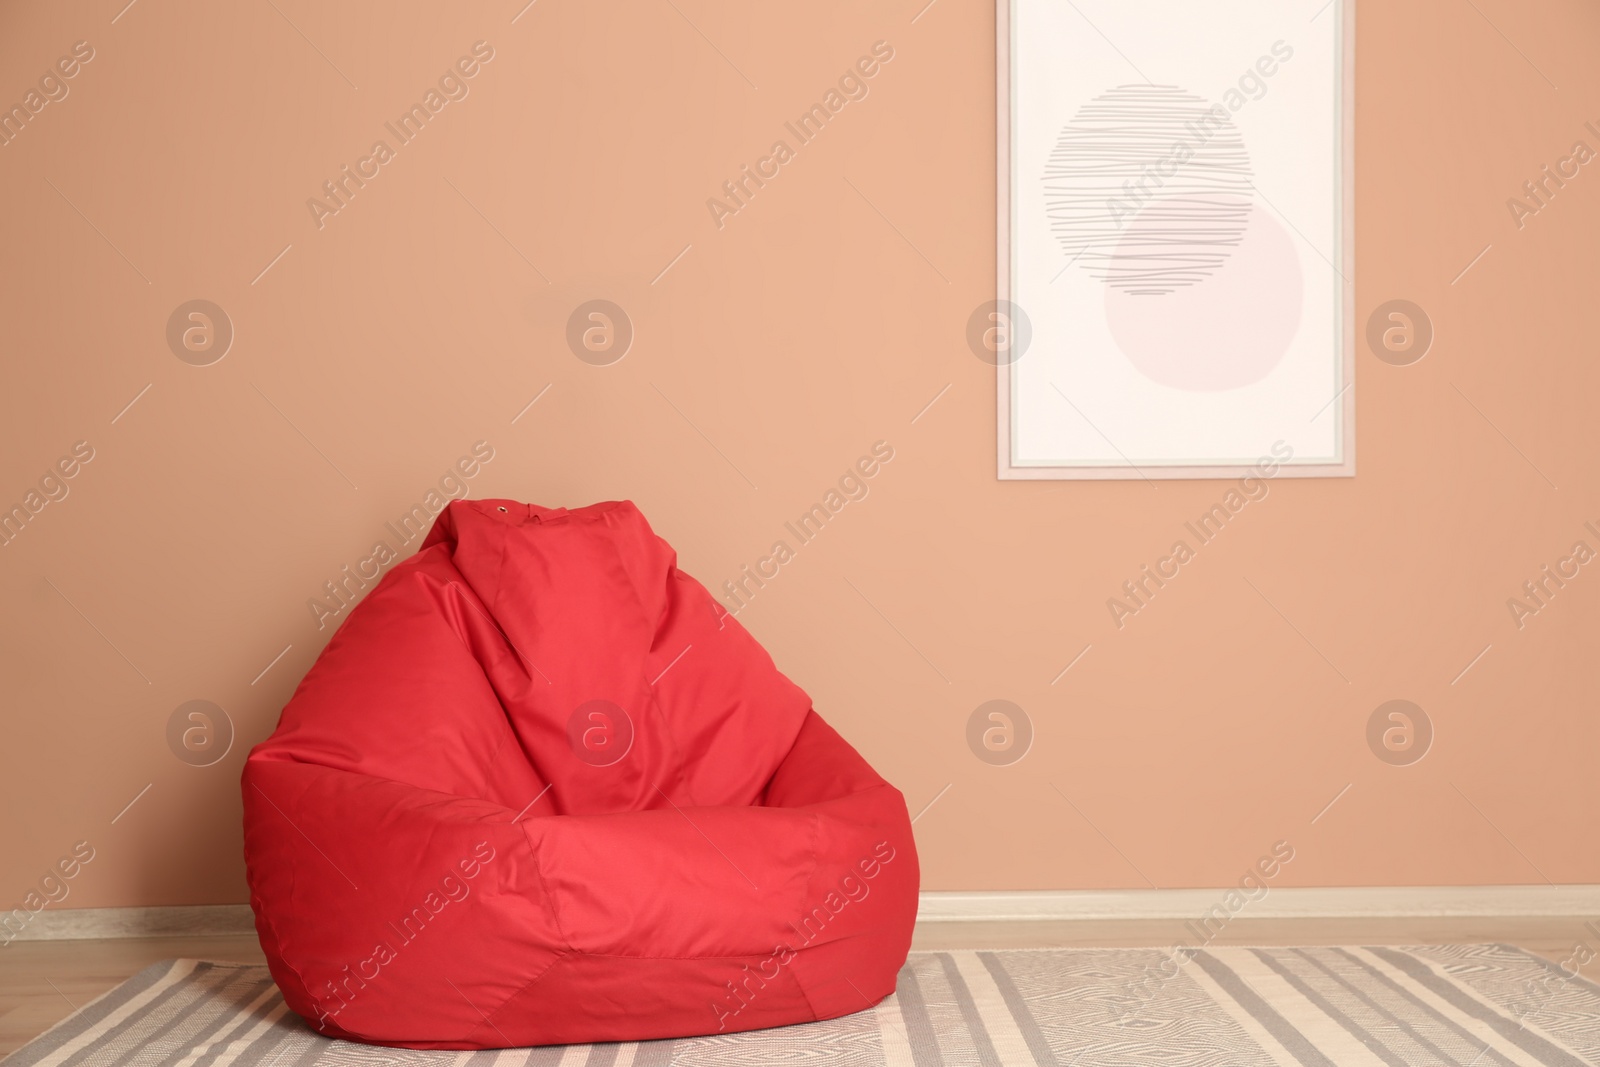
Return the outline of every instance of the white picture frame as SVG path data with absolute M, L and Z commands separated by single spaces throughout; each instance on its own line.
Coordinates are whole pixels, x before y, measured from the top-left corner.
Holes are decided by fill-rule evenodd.
M 998 472 L 1000 479 L 1236 478 L 1259 472 L 1264 460 L 1282 477 L 1345 477 L 1355 475 L 1355 382 L 1353 142 L 1355 0 L 1189 0 L 1000 0 L 997 4 L 997 303 L 974 313 L 968 337 L 993 336 L 984 349 L 996 365 Z M 1228 335 L 1235 308 L 1247 308 L 1235 341 Z

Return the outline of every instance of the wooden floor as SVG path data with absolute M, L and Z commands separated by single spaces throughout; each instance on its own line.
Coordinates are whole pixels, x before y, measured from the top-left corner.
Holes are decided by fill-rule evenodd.
M 262 963 L 264 959 L 254 936 L 15 942 L 0 949 L 0 1056 L 13 1051 L 91 999 L 103 993 L 154 961 L 180 957 Z M 1588 946 L 1587 955 L 1600 953 L 1600 937 L 1579 918 L 1501 919 L 1294 920 L 1238 918 L 1222 930 L 1212 944 L 1301 945 L 1324 944 L 1406 944 L 1492 941 L 1515 944 L 1559 963 L 1568 959 L 1576 945 Z M 1013 948 L 1169 946 L 1187 937 L 1180 920 L 932 923 L 919 925 L 913 943 L 913 950 Z M 1582 969 L 1592 978 L 1600 978 L 1600 958 Z

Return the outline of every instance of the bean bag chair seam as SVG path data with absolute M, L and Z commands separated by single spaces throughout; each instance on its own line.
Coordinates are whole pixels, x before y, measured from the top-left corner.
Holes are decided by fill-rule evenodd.
M 259 762 L 277 764 L 292 764 L 296 766 L 335 770 L 340 774 L 363 780 L 417 790 L 433 794 L 440 798 L 484 804 L 514 814 L 510 807 L 482 796 L 418 786 L 402 780 L 374 773 L 369 770 L 354 770 L 346 768 L 330 768 L 325 764 L 289 755 L 281 755 L 274 753 L 264 753 L 256 758 Z M 252 787 L 259 791 L 260 787 L 252 783 Z
M 468 593 L 482 604 L 484 600 L 479 593 L 463 580 L 450 579 L 441 583 L 436 576 L 420 573 L 416 576 L 421 580 L 434 583 L 437 587 L 453 590 L 463 603 L 483 616 L 514 658 L 526 668 L 530 667 L 544 679 L 547 685 L 551 683 L 541 670 L 517 648 L 508 635 L 489 613 L 494 605 L 485 603 L 481 609 L 466 598 Z M 464 635 L 456 633 L 464 646 L 470 654 L 471 646 Z M 532 684 L 532 676 L 528 675 L 529 684 Z M 500 710 L 505 711 L 503 699 Z M 497 700 L 500 694 L 496 693 Z
M 576 952 L 569 935 L 561 922 L 559 901 L 549 887 L 543 868 L 543 849 L 535 846 L 529 835 L 529 822 L 522 822 L 522 837 L 532 855 L 535 873 L 542 895 L 549 903 L 552 923 L 561 937 L 564 948 L 562 956 Z
M 474 605 L 467 598 L 467 592 L 481 602 L 482 598 L 464 582 L 452 578 L 441 583 L 436 577 L 418 572 L 417 577 L 421 580 L 434 583 L 437 587 L 453 591 L 462 603 L 483 615 L 514 657 L 521 660 L 522 656 L 498 624 L 484 610 Z M 464 647 L 471 653 L 471 647 L 464 635 L 457 633 L 457 637 L 461 640 Z
M 481 601 L 482 597 L 463 582 L 452 579 L 439 584 L 438 579 L 424 573 L 420 573 L 416 576 L 426 582 L 432 582 L 440 588 L 451 591 L 466 606 L 482 614 L 513 657 L 526 665 L 530 664 L 512 642 L 509 637 L 485 610 L 474 605 L 468 596 Z M 479 796 L 473 799 L 485 799 L 482 795 L 489 792 L 489 777 L 507 740 L 517 740 L 518 749 L 523 748 L 504 705 L 504 701 L 496 691 L 495 697 L 506 726 L 506 735 L 502 736 L 484 766 L 484 772 L 479 784 Z M 458 632 L 457 636 L 466 650 L 471 654 L 471 646 L 465 635 Z M 523 749 L 524 757 L 530 755 Z M 529 676 L 530 685 L 533 679 Z
M 811 857 L 810 868 L 802 892 L 808 896 L 818 873 L 820 865 L 819 847 L 821 834 L 821 813 L 812 812 L 809 819 L 811 826 L 811 846 L 808 851 Z M 791 975 L 814 1021 L 820 1019 L 820 1015 L 803 982 L 799 980 L 798 973 Z M 803 898 L 790 913 L 796 912 L 805 905 Z M 797 957 L 804 949 L 796 949 Z M 785 760 L 789 757 L 786 753 Z
M 644 682 L 655 717 L 663 726 L 675 754 L 684 750 L 670 720 L 661 705 L 658 692 L 649 675 L 651 667 L 647 660 L 655 650 L 654 642 L 641 663 L 640 679 Z M 618 542 L 613 538 L 607 541 L 616 568 L 624 577 L 633 596 L 634 604 L 649 629 L 654 630 L 659 626 L 660 619 L 651 619 L 645 609 L 645 598 L 642 590 L 625 562 Z M 692 806 L 701 806 L 692 793 L 687 790 L 681 762 L 677 762 L 674 786 L 687 792 Z M 601 521 L 609 531 L 616 531 L 607 511 Z M 676 573 L 677 569 L 674 563 L 670 573 Z
M 257 922 L 266 926 L 274 946 L 280 946 L 284 943 L 270 915 L 253 898 L 252 903 Z M 297 966 L 275 952 L 278 964 L 291 973 L 302 990 L 308 998 L 312 997 L 309 984 Z
M 479 797 L 474 799 L 483 799 L 481 794 L 489 792 L 489 778 L 497 764 L 498 758 L 507 740 L 515 734 L 507 721 L 507 735 L 500 739 L 484 764 L 482 777 L 479 782 Z M 504 809 L 510 811 L 509 807 Z
M 545 977 L 556 964 L 569 957 L 583 954 L 572 948 L 569 937 L 560 925 L 557 903 L 544 880 L 540 850 L 533 847 L 527 836 L 527 823 L 522 823 L 524 840 L 532 854 L 535 873 L 543 896 L 550 904 L 552 921 L 566 946 L 536 975 L 508 995 L 490 1011 L 479 1010 L 485 1021 L 462 1038 L 463 1042 L 476 1040 L 475 1036 L 487 1026 L 493 1027 L 493 1020 L 504 1008 Z M 410 1047 L 396 1042 L 403 1039 L 376 1037 L 335 1024 L 339 1033 L 362 1041 L 394 1047 Z M 309 987 L 298 972 L 294 972 L 309 996 Z
M 493 1021 L 496 1016 L 519 997 L 543 980 L 557 964 L 571 957 L 585 955 L 569 948 L 555 957 L 535 976 L 507 996 L 492 1011 L 484 1012 L 484 1021 L 465 1036 L 462 1041 L 474 1041 L 477 1035 L 487 1027 L 498 1030 Z
M 314 998 L 310 991 L 310 986 L 300 969 L 288 960 L 281 951 L 284 941 L 269 911 L 263 907 L 257 894 L 251 893 L 252 909 L 259 925 L 266 925 L 275 950 L 269 955 L 275 958 L 279 965 L 291 973 L 306 997 L 314 1002 Z M 276 809 L 276 805 L 258 784 L 251 783 L 257 792 Z M 287 816 L 279 810 L 279 814 L 287 820 Z M 247 861 L 247 876 L 250 865 Z M 253 884 L 255 879 L 246 879 Z
M 492 617 L 498 617 L 496 612 L 499 600 L 505 588 L 503 577 L 509 540 L 505 527 L 498 527 L 497 532 L 497 538 L 499 542 L 499 554 L 496 564 L 489 573 L 493 575 L 495 585 L 493 601 L 485 603 Z M 509 635 L 505 635 L 508 645 L 512 644 Z M 483 599 L 482 595 L 478 592 L 479 600 Z M 516 646 L 512 645 L 514 652 Z
M 673 728 L 673 724 L 663 708 L 658 693 L 651 685 L 649 702 L 655 718 L 659 723 L 674 755 L 682 753 L 684 749 Z M 675 768 L 673 776 L 675 780 L 671 784 L 688 794 L 690 806 L 697 807 L 705 806 L 699 803 L 688 788 L 680 762 Z M 659 784 L 652 783 L 668 802 L 673 803 Z
M 444 584 L 465 604 L 481 614 L 499 637 L 513 658 L 521 664 L 529 685 L 533 685 L 533 676 L 527 673 L 527 667 L 544 678 L 543 672 L 518 649 L 501 627 L 485 610 L 474 605 L 468 595 L 481 601 L 481 597 L 470 586 L 452 579 Z M 506 726 L 506 736 L 502 737 L 484 767 L 484 776 L 480 786 L 480 794 L 472 799 L 485 799 L 481 794 L 489 792 L 488 776 L 492 773 L 495 763 L 507 740 L 514 740 L 518 749 L 531 766 L 537 767 L 532 755 L 523 745 L 507 712 L 504 698 L 490 686 Z M 458 633 L 464 647 L 471 653 L 471 646 L 464 635 Z M 419 575 L 425 580 L 438 581 L 426 575 Z M 550 685 L 549 679 L 545 678 L 545 684 Z
M 620 547 L 615 539 L 611 538 L 606 541 L 615 565 L 624 577 L 633 596 L 634 604 L 649 628 L 653 631 L 659 619 L 650 619 L 645 610 L 645 598 L 642 590 L 623 558 Z M 609 515 L 604 523 L 608 530 L 614 531 L 615 527 L 609 522 Z
M 566 946 L 536 975 L 523 985 L 514 990 L 490 1011 L 482 1011 L 484 1022 L 464 1036 L 461 1041 L 476 1041 L 476 1035 L 488 1027 L 496 1029 L 492 1020 L 508 1005 L 544 978 L 556 964 L 571 956 L 583 955 L 573 948 L 569 937 L 561 925 L 558 902 L 545 881 L 542 860 L 542 850 L 535 847 L 528 838 L 528 823 L 519 824 L 523 827 L 523 839 L 532 855 L 535 873 L 543 898 L 549 902 L 552 921 Z M 342 1030 L 347 1034 L 377 1043 L 387 1043 L 350 1030 Z
M 769 955 L 771 948 L 747 952 L 724 954 L 664 955 L 633 955 L 611 952 L 599 952 L 575 950 L 561 953 L 559 959 L 576 958 L 638 961 L 642 962 L 655 961 L 684 961 L 713 960 L 734 961 Z M 797 954 L 801 954 L 812 949 L 795 949 Z
M 612 953 L 584 952 L 573 949 L 561 953 L 533 978 L 507 996 L 494 1010 L 484 1013 L 484 1022 L 463 1037 L 462 1042 L 477 1042 L 477 1035 L 487 1029 L 499 1030 L 494 1020 L 503 1010 L 546 978 L 557 965 L 570 959 L 614 959 L 634 961 L 668 960 L 676 961 L 718 960 L 731 962 L 763 956 L 763 951 L 726 955 L 660 956 L 625 956 Z M 812 1021 L 821 1021 L 821 1016 L 802 983 L 797 980 L 793 983 L 805 1002 Z M 343 1031 L 354 1036 L 361 1036 L 352 1031 Z M 807 950 L 799 949 L 797 955 Z

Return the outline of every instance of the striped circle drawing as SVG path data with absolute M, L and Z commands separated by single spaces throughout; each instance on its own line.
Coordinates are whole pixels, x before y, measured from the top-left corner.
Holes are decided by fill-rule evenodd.
M 1112 89 L 1087 103 L 1061 131 L 1045 169 L 1046 210 L 1053 230 L 1068 256 L 1110 286 L 1140 295 L 1162 295 L 1210 278 L 1243 238 L 1252 202 L 1252 172 L 1243 139 L 1225 108 L 1175 86 L 1127 85 Z

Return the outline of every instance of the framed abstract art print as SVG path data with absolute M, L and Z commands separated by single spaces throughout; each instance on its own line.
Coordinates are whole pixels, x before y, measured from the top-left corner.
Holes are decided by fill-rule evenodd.
M 1267 460 L 1279 476 L 1346 476 L 1354 474 L 1354 391 L 1352 149 L 1354 0 L 1000 0 L 997 16 L 998 300 L 974 316 L 973 329 L 995 358 L 998 384 L 999 476 L 1006 479 L 1236 478 Z

